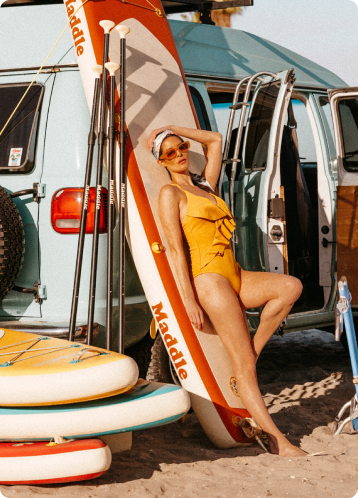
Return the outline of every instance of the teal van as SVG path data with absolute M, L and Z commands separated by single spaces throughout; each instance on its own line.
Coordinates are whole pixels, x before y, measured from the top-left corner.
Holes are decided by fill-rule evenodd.
M 280 272 L 294 275 L 302 281 L 303 293 L 282 329 L 286 332 L 313 327 L 327 329 L 335 323 L 337 259 L 339 263 L 339 276 L 346 271 L 354 302 L 358 303 L 353 276 L 358 274 L 354 228 L 356 221 L 358 158 L 358 101 L 353 89 L 343 89 L 345 82 L 328 70 L 293 52 L 259 37 L 242 31 L 179 21 L 170 21 L 201 127 L 221 132 L 227 139 L 219 191 L 234 213 L 237 223 L 234 245 L 237 260 L 247 270 Z M 0 272 L 7 276 L 7 284 L 0 288 L 0 326 L 65 337 L 68 331 L 77 247 L 78 222 L 76 212 L 84 178 L 90 118 L 70 33 L 66 31 L 0 140 L 0 219 L 4 226 L 24 226 L 24 235 L 8 236 L 6 230 L 0 233 Z M 5 0 L 0 9 L 0 131 L 68 21 L 61 1 Z M 148 333 L 152 317 L 129 250 L 126 250 L 126 348 L 150 344 Z M 104 214 L 100 242 L 95 318 L 100 345 L 105 325 L 106 269 L 106 222 Z M 86 332 L 92 238 L 90 227 L 86 239 L 76 333 L 83 336 Z M 281 85 L 294 85 L 288 113 L 283 113 L 284 99 L 277 99 Z M 260 310 L 248 310 L 249 322 L 253 332 L 257 326 Z M 231 125 L 228 134 L 228 121 L 233 110 Z

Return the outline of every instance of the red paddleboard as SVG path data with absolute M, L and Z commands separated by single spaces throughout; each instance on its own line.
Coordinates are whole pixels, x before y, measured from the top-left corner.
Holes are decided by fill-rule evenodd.
M 100 439 L 88 439 L 72 441 L 60 444 L 40 442 L 28 443 L 0 443 L 0 483 L 9 485 L 24 484 L 43 484 L 71 482 L 92 479 L 100 476 L 107 471 L 111 463 L 111 452 L 107 445 Z
M 76 13 L 71 29 L 87 100 L 91 108 L 93 98 L 94 76 L 90 66 L 103 63 L 103 30 L 99 25 L 100 20 L 108 20 L 128 26 L 131 31 L 127 38 L 127 83 L 126 126 L 128 130 L 127 149 L 127 239 L 146 295 L 173 363 L 183 387 L 190 393 L 193 408 L 208 436 L 216 446 L 223 448 L 249 444 L 253 441 L 245 437 L 237 423 L 240 418 L 249 416 L 235 390 L 236 384 L 229 356 L 215 331 L 207 324 L 203 331 L 195 330 L 188 318 L 170 266 L 167 251 L 161 251 L 160 245 L 166 248 L 167 244 L 158 215 L 158 200 L 161 187 L 171 182 L 167 172 L 159 166 L 145 144 L 152 129 L 171 124 L 192 128 L 199 127 L 176 47 L 167 19 L 158 15 L 163 9 L 159 0 L 135 0 L 139 6 L 114 0 L 96 1 L 90 0 Z M 190 152 L 191 170 L 197 173 L 203 170 L 205 163 L 202 145 L 192 142 Z M 114 28 L 110 35 L 109 55 L 112 62 L 120 62 L 120 37 Z M 69 18 L 81 4 L 81 0 L 64 0 Z M 117 91 L 116 112 L 119 112 L 119 71 L 116 75 Z M 118 162 L 119 152 L 117 144 L 116 158 Z M 115 171 L 118 178 L 118 163 Z

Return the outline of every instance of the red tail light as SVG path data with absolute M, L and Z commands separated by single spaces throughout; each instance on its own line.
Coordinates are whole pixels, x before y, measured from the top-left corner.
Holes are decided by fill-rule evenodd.
M 51 210 L 51 220 L 54 230 L 59 233 L 66 234 L 70 234 L 79 233 L 82 206 L 83 192 L 83 188 L 65 188 L 57 191 L 53 196 Z M 94 219 L 96 195 L 96 188 L 91 186 L 89 194 L 89 200 L 86 227 L 86 234 L 92 234 L 94 227 Z M 100 213 L 100 224 L 99 233 L 107 233 L 108 225 L 107 221 L 108 203 L 108 193 L 106 189 L 102 188 L 101 206 Z

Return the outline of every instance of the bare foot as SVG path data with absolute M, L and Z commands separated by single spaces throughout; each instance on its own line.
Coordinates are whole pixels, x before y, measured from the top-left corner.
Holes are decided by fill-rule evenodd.
M 297 457 L 308 456 L 307 452 L 306 452 L 295 446 L 290 443 L 284 436 L 282 440 L 278 441 L 276 437 L 268 436 L 270 447 L 271 453 L 284 457 Z

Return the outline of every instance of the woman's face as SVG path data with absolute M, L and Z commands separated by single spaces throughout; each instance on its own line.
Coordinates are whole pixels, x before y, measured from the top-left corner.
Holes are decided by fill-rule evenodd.
M 161 166 L 166 167 L 170 173 L 182 173 L 189 169 L 189 156 L 188 151 L 180 151 L 177 146 L 184 142 L 179 137 L 175 136 L 170 136 L 163 141 L 161 149 L 161 156 L 165 156 L 166 151 L 170 149 L 176 149 L 176 154 L 174 158 L 170 160 L 166 159 L 159 159 L 158 162 Z

